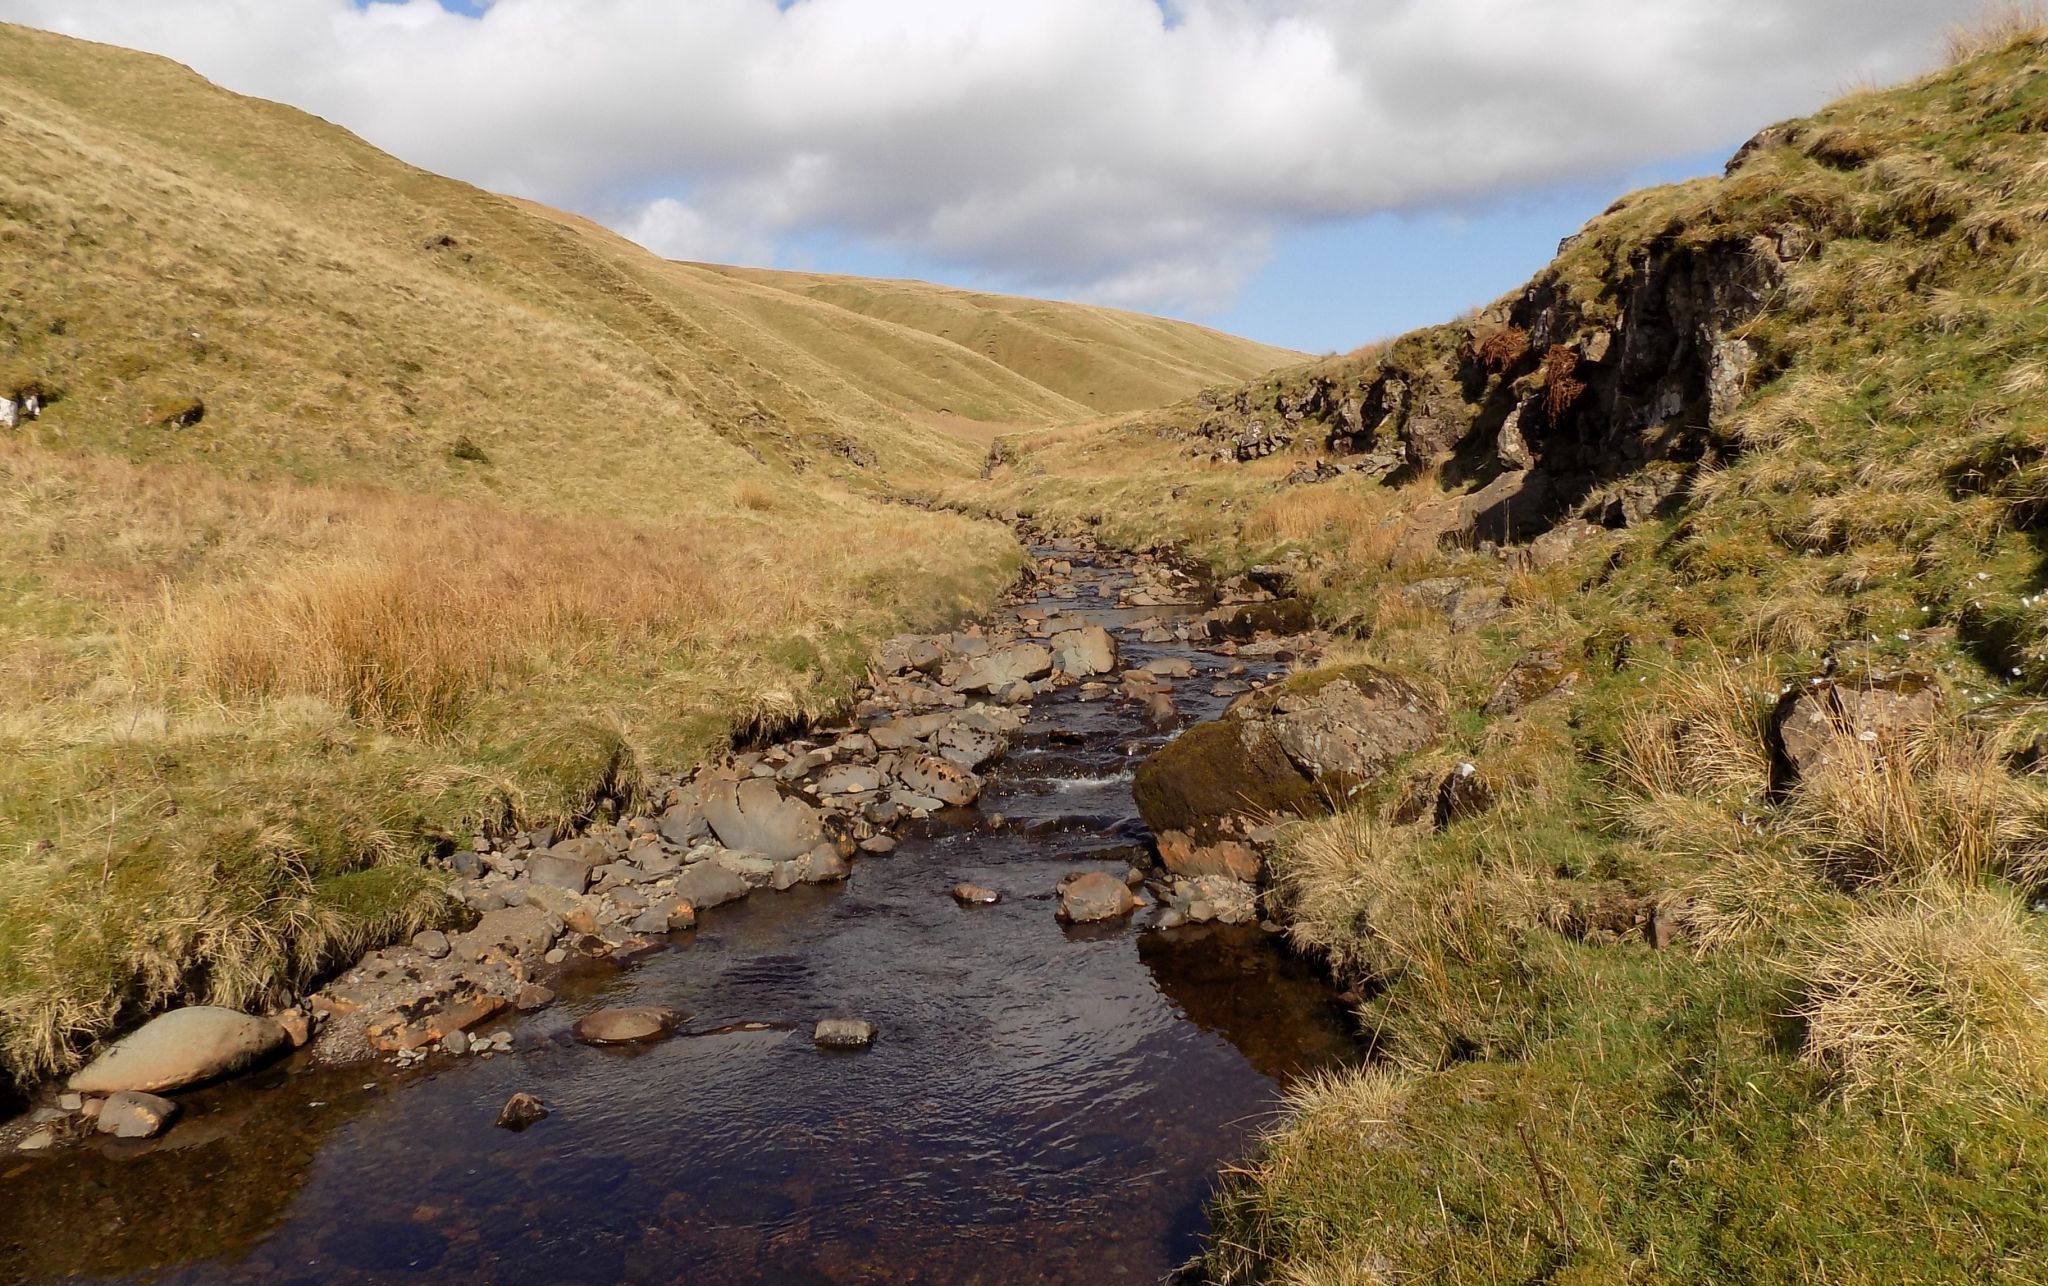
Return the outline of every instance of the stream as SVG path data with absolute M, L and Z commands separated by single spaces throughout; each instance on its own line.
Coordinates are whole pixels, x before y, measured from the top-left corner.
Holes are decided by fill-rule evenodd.
M 1147 836 L 1131 798 L 1131 767 L 1164 739 L 1136 703 L 1066 687 L 1040 696 L 977 806 L 918 824 L 890 856 L 860 858 L 846 884 L 801 887 L 705 912 L 698 929 L 626 970 L 595 962 L 570 977 L 556 1006 L 518 1021 L 511 1054 L 436 1060 L 404 1073 L 385 1065 L 314 1070 L 300 1058 L 185 1096 L 180 1123 L 159 1141 L 97 1141 L 44 1158 L 0 1157 L 0 1279 L 195 1282 L 1158 1282 L 1197 1250 L 1217 1169 L 1243 1154 L 1291 1078 L 1359 1057 L 1349 1020 L 1322 979 L 1252 926 L 1144 930 L 1145 910 L 1125 923 L 1067 928 L 1054 917 L 1054 885 L 1067 871 L 1144 865 Z M 1178 642 L 1144 645 L 1130 625 L 1186 609 L 1105 607 L 1115 599 L 1079 591 L 1026 604 L 1110 627 L 1130 665 L 1185 654 L 1199 669 L 1173 696 L 1187 722 L 1216 717 L 1229 700 L 1209 691 L 1228 660 Z M 677 1039 L 635 1048 L 586 1048 L 568 1035 L 575 1018 L 598 1007 L 668 1005 L 692 1015 Z M 815 1049 L 809 1025 L 827 1014 L 869 1018 L 882 1034 L 866 1052 Z M 520 1134 L 493 1127 L 499 1107 L 517 1090 L 538 1095 L 552 1115 Z M 963 880 L 1002 891 L 997 906 L 959 906 L 947 890 Z M 1113 588 L 1124 574 L 1105 554 L 1098 575 Z

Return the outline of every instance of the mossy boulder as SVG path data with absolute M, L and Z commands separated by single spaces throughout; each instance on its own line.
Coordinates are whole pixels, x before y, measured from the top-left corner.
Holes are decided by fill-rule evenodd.
M 1414 683 L 1371 665 L 1356 665 L 1311 672 L 1241 699 L 1219 721 L 1193 728 L 1148 759 L 1137 771 L 1134 787 L 1140 812 L 1155 833 L 1177 830 L 1204 844 L 1243 830 L 1245 823 L 1277 815 L 1304 817 L 1322 814 L 1404 756 L 1422 748 L 1442 734 L 1445 718 L 1438 703 Z

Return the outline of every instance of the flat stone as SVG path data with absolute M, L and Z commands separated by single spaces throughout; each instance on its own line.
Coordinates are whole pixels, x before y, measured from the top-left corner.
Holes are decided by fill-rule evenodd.
M 826 838 L 818 810 L 800 800 L 785 797 L 773 781 L 758 778 L 735 784 L 727 783 L 706 792 L 705 813 L 718 840 L 728 848 L 759 853 L 777 861 L 801 856 Z
M 287 1045 L 288 1035 L 276 1021 L 214 1006 L 193 1006 L 165 1013 L 122 1040 L 68 1080 L 68 1088 L 82 1093 L 143 1092 L 173 1090 L 235 1072 Z
M 972 803 L 980 794 L 982 783 L 973 773 L 959 765 L 935 756 L 918 756 L 899 770 L 899 778 L 908 790 L 952 806 L 962 806 Z
M 54 1146 L 56 1139 L 54 1131 L 46 1126 L 31 1132 L 16 1145 L 19 1151 L 30 1152 L 46 1150 Z
M 876 1026 L 864 1019 L 831 1018 L 817 1022 L 813 1035 L 814 1043 L 820 1047 L 840 1049 L 860 1049 L 870 1046 L 878 1034 Z
M 969 883 L 957 884 L 950 890 L 952 897 L 964 905 L 993 905 L 999 902 L 1001 896 L 998 891 Z
M 578 1019 L 572 1029 L 574 1037 L 585 1044 L 600 1045 L 643 1043 L 663 1039 L 672 1033 L 686 1016 L 672 1009 L 649 1007 L 599 1009 Z
M 756 852 L 725 850 L 713 857 L 714 864 L 740 877 L 751 887 L 764 887 L 772 884 L 781 860 Z
M 673 885 L 675 895 L 688 902 L 698 912 L 744 898 L 751 892 L 752 886 L 743 878 L 715 862 L 707 861 L 691 865 L 675 878 Z
M 179 1112 L 178 1103 L 152 1094 L 133 1091 L 122 1091 L 110 1095 L 103 1103 L 95 1125 L 98 1132 L 121 1138 L 149 1138 L 161 1133 Z
M 581 894 L 587 890 L 592 880 L 593 864 L 584 858 L 559 852 L 558 848 L 537 854 L 529 860 L 527 878 L 535 884 Z
M 872 765 L 849 764 L 836 766 L 822 774 L 816 782 L 816 791 L 821 796 L 840 794 L 870 792 L 880 789 L 883 779 L 880 770 Z
M 887 835 L 876 835 L 861 841 L 858 846 L 862 852 L 872 855 L 885 855 L 894 851 L 899 844 L 895 839 Z

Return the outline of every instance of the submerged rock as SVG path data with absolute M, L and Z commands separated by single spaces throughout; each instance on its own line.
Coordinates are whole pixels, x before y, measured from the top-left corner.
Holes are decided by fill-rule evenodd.
M 573 1025 L 572 1032 L 576 1039 L 586 1044 L 601 1045 L 644 1043 L 665 1038 L 683 1021 L 685 1015 L 673 1009 L 653 1007 L 599 1009 L 582 1017 Z
M 288 1044 L 285 1029 L 273 1020 L 213 1006 L 194 1006 L 165 1013 L 115 1044 L 111 1049 L 69 1079 L 69 1088 L 82 1093 L 145 1092 L 173 1090 L 236 1072 Z
M 97 1132 L 130 1139 L 154 1137 L 168 1127 L 179 1111 L 178 1104 L 168 1099 L 142 1092 L 122 1091 L 109 1096 L 101 1106 L 95 1125 Z

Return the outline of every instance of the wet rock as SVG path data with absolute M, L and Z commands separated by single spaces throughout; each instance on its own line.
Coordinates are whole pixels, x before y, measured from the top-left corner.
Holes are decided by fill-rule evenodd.
M 416 934 L 411 941 L 414 948 L 429 959 L 443 959 L 451 952 L 447 936 L 439 930 L 428 929 Z
M 1534 702 L 1570 687 L 1579 677 L 1578 671 L 1567 663 L 1561 652 L 1554 649 L 1538 649 L 1526 653 L 1517 660 L 1499 682 L 1483 708 L 1484 713 L 1493 717 L 1512 715 Z
M 470 1040 L 466 1033 L 458 1030 L 450 1033 L 442 1039 L 441 1046 L 444 1052 L 453 1056 L 461 1056 L 470 1049 Z
M 739 783 L 721 783 L 706 792 L 705 813 L 720 842 L 728 848 L 756 852 L 777 860 L 791 859 L 813 848 L 825 838 L 820 814 L 801 800 L 785 797 L 773 781 L 758 778 Z
M 829 883 L 844 880 L 850 875 L 850 865 L 831 845 L 825 845 L 813 851 L 793 864 L 796 878 L 802 882 L 811 883 Z
M 133 1139 L 154 1137 L 167 1128 L 180 1109 L 177 1103 L 146 1092 L 120 1091 L 106 1098 L 96 1119 L 95 1127 L 98 1132 L 120 1138 Z
M 1220 840 L 1200 846 L 1185 832 L 1165 831 L 1155 837 L 1162 865 L 1172 874 L 1188 878 L 1209 875 L 1220 875 L 1255 884 L 1261 875 L 1261 863 L 1258 853 L 1249 845 L 1237 840 Z
M 1116 643 L 1107 630 L 1097 626 L 1087 626 L 1054 634 L 1050 640 L 1056 669 L 1072 678 L 1086 678 L 1112 672 L 1116 666 L 1118 653 Z
M 1772 728 L 1781 786 L 1797 780 L 1840 760 L 1860 746 L 1881 754 L 1889 743 L 1931 723 L 1941 712 L 1944 697 L 1931 676 L 1913 672 L 1816 679 L 1791 687 L 1780 700 L 1773 716 Z
M 517 1132 L 521 1131 L 549 1116 L 549 1110 L 538 1098 L 528 1092 L 517 1092 L 506 1101 L 496 1119 L 496 1126 Z
M 751 891 L 751 886 L 746 880 L 720 865 L 708 861 L 692 865 L 675 878 L 674 889 L 676 896 L 690 903 L 696 912 L 712 908 L 746 897 Z
M 914 758 L 898 770 L 898 776 L 908 790 L 950 806 L 964 806 L 973 802 L 979 795 L 982 783 L 973 773 L 957 764 L 936 756 L 927 755 Z
M 1050 650 L 1036 643 L 1019 643 L 970 660 L 952 686 L 962 692 L 1006 693 L 1014 689 L 1015 685 L 1043 678 L 1052 673 L 1053 656 Z
M 577 1041 L 592 1045 L 609 1045 L 644 1043 L 666 1038 L 679 1026 L 685 1016 L 674 1009 L 653 1007 L 602 1008 L 578 1019 L 571 1029 Z
M 969 883 L 961 883 L 951 887 L 951 896 L 963 905 L 994 905 L 1000 901 L 1000 893 L 995 890 Z
M 822 1048 L 845 1049 L 862 1049 L 871 1045 L 878 1034 L 876 1026 L 871 1022 L 862 1019 L 840 1018 L 827 1018 L 816 1023 L 813 1035 L 814 1043 Z
M 469 986 L 450 994 L 429 996 L 371 1020 L 364 1030 L 370 1048 L 387 1053 L 416 1050 L 443 1041 L 452 1033 L 465 1030 L 502 1012 L 509 1002 L 504 997 Z
M 1152 660 L 1142 667 L 1145 672 L 1157 678 L 1168 679 L 1182 679 L 1192 677 L 1196 671 L 1192 661 L 1185 657 L 1168 657 Z
M 513 1004 L 516 1010 L 523 1013 L 537 1011 L 552 1003 L 555 998 L 555 993 L 547 987 L 529 983 L 521 986 L 515 994 Z
M 1146 760 L 1137 770 L 1134 792 L 1142 814 L 1155 833 L 1179 831 L 1204 844 L 1242 828 L 1242 819 L 1283 815 L 1315 816 L 1372 780 L 1397 758 L 1426 746 L 1441 733 L 1445 716 L 1419 687 L 1389 672 L 1366 664 L 1311 672 L 1239 699 L 1219 721 L 1190 729 Z
M 858 847 L 864 853 L 872 855 L 885 855 L 894 851 L 898 842 L 890 836 L 878 834 L 861 841 Z
M 68 1088 L 81 1093 L 144 1092 L 173 1090 L 236 1072 L 287 1045 L 288 1035 L 276 1021 L 211 1006 L 195 1006 L 166 1012 L 128 1036 L 69 1079 Z
M 1113 919 L 1130 914 L 1137 906 L 1136 898 L 1125 883 L 1112 876 L 1098 872 L 1087 872 L 1071 878 L 1062 884 L 1059 890 L 1058 914 L 1061 919 L 1074 923 L 1090 923 Z
M 1146 721 L 1154 728 L 1163 730 L 1175 727 L 1180 723 L 1180 713 L 1171 698 L 1162 692 L 1154 692 L 1146 700 Z
M 306 1011 L 295 1007 L 272 1015 L 273 1019 L 286 1034 L 290 1047 L 296 1049 L 304 1046 L 312 1037 L 312 1018 Z

